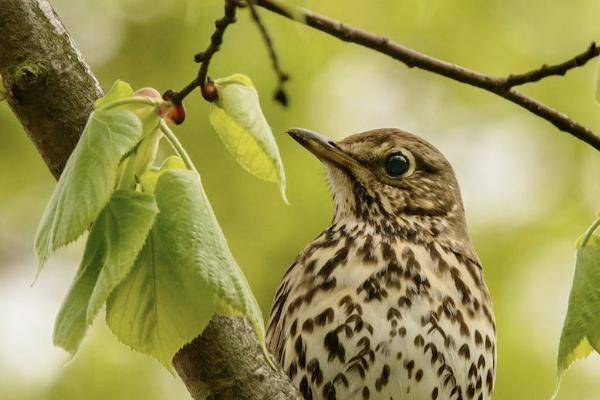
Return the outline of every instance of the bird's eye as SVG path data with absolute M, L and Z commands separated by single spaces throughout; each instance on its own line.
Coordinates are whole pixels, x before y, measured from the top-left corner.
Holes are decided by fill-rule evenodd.
M 410 163 L 408 158 L 401 153 L 395 153 L 387 157 L 385 164 L 385 170 L 388 175 L 392 177 L 398 177 L 406 173 L 410 168 Z

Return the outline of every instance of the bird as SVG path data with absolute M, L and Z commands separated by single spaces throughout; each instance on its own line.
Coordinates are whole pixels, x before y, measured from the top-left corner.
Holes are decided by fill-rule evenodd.
M 377 129 L 355 134 L 336 142 L 307 129 L 294 128 L 287 133 L 324 164 L 333 198 L 334 208 L 332 223 L 302 251 L 284 275 L 275 295 L 267 328 L 267 347 L 306 400 L 468 400 L 489 400 L 493 393 L 496 365 L 496 326 L 490 295 L 483 276 L 482 265 L 469 238 L 460 190 L 453 168 L 441 152 L 419 136 L 394 128 Z

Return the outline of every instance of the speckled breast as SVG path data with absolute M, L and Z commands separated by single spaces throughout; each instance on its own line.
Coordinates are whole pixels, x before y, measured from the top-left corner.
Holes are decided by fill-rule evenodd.
M 471 399 L 486 400 L 491 398 L 495 373 L 495 325 L 489 296 L 478 261 L 465 256 L 451 246 L 432 241 L 386 236 L 359 226 L 349 229 L 332 227 L 318 238 L 302 253 L 286 275 L 277 293 L 268 329 L 267 339 L 271 350 L 306 399 L 373 399 L 382 400 Z

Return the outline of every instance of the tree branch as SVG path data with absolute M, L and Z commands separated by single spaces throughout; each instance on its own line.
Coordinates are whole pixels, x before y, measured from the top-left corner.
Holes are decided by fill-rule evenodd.
M 272 38 L 262 20 L 252 0 L 224 0 L 225 6 L 225 12 L 223 17 L 215 22 L 216 29 L 211 36 L 211 40 L 207 49 L 195 55 L 194 60 L 201 64 L 197 76 L 180 91 L 167 90 L 163 96 L 164 99 L 180 105 L 187 96 L 192 93 L 195 88 L 200 87 L 203 98 L 210 102 L 215 101 L 218 95 L 214 86 L 208 77 L 208 70 L 210 62 L 215 53 L 219 51 L 223 41 L 223 37 L 226 30 L 229 25 L 236 22 L 236 9 L 248 6 L 252 18 L 259 30 L 265 42 L 273 68 L 278 78 L 278 85 L 274 95 L 274 99 L 285 107 L 288 103 L 288 97 L 284 89 L 284 83 L 289 80 L 289 75 L 282 70 L 277 52 L 275 50 Z
M 97 81 L 47 0 L 3 0 L 0 10 L 0 31 L 2 35 L 0 42 L 0 71 L 8 91 L 8 103 L 21 122 L 55 177 L 59 176 L 83 129 L 96 99 L 103 94 Z M 215 316 L 201 335 L 177 353 L 172 363 L 194 399 L 231 400 L 302 399 L 282 370 L 274 371 L 266 361 L 253 330 L 244 319 Z
M 280 371 L 275 373 L 265 359 L 253 330 L 245 318 L 231 318 L 215 315 L 201 336 L 186 346 L 175 355 L 173 365 L 192 395 L 194 399 L 229 400 L 298 400 L 302 398 L 284 373 Z
M 196 78 L 193 80 L 181 90 L 177 92 L 169 91 L 163 96 L 175 104 L 180 104 L 195 88 L 200 87 L 204 98 L 208 101 L 213 101 L 216 99 L 213 87 L 207 88 L 206 86 L 208 75 L 208 68 L 214 54 L 218 52 L 223 41 L 224 34 L 229 25 L 236 22 L 236 11 L 239 6 L 237 2 L 233 0 L 225 0 L 224 11 L 224 16 L 215 22 L 215 30 L 211 36 L 210 42 L 207 48 L 202 52 L 196 54 L 194 58 L 196 62 L 200 63 L 200 67 Z
M 351 42 L 371 49 L 394 58 L 411 68 L 419 68 L 443 76 L 462 83 L 480 88 L 498 95 L 524 108 L 541 118 L 546 120 L 559 129 L 585 142 L 600 151 L 600 136 L 567 116 L 540 102 L 516 90 L 514 86 L 537 81 L 552 75 L 563 75 L 569 70 L 583 65 L 589 60 L 599 55 L 600 51 L 594 43 L 583 53 L 566 62 L 549 67 L 543 66 L 539 69 L 523 74 L 500 77 L 483 74 L 424 54 L 392 41 L 386 37 L 377 35 L 351 26 L 302 8 L 293 9 L 279 0 L 254 0 L 255 4 L 287 18 L 294 20 L 326 33 L 346 42 Z
M 504 85 L 508 88 L 528 83 L 536 82 L 550 76 L 563 76 L 572 69 L 585 65 L 590 60 L 600 55 L 600 48 L 593 41 L 590 46 L 582 53 L 564 62 L 552 66 L 543 65 L 539 68 L 522 74 L 510 74 L 508 77 L 504 78 L 505 82 Z
M 8 92 L 7 101 L 40 153 L 53 175 L 58 178 L 85 125 L 89 114 L 94 109 L 94 101 L 103 94 L 100 86 L 84 61 L 79 51 L 71 41 L 63 26 L 47 1 L 19 0 L 3 0 L 0 9 L 0 72 Z
M 275 50 L 272 38 L 255 6 L 253 0 L 247 0 L 249 7 L 251 16 L 261 33 L 265 42 L 271 61 L 274 70 L 278 79 L 278 86 L 274 95 L 274 99 L 284 106 L 288 106 L 288 97 L 284 89 L 284 83 L 289 80 L 289 75 L 282 70 L 277 52 Z

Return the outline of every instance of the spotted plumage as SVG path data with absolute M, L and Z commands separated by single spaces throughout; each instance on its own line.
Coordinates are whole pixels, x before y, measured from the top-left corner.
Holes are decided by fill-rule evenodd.
M 490 297 L 483 278 L 481 265 L 467 234 L 459 188 L 451 166 L 439 151 L 419 137 L 394 129 L 382 129 L 354 135 L 338 142 L 329 141 L 311 132 L 297 129 L 289 132 L 295 139 L 322 160 L 326 166 L 334 198 L 335 210 L 332 225 L 306 247 L 286 273 L 275 297 L 267 334 L 269 347 L 305 399 L 442 400 L 490 400 L 494 385 L 496 342 L 494 317 Z

